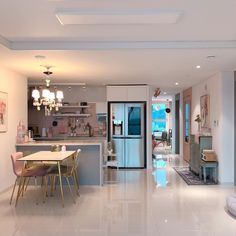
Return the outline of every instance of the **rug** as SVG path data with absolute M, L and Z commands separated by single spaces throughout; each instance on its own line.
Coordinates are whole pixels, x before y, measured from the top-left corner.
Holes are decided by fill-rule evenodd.
M 189 167 L 173 167 L 173 168 L 182 178 L 188 185 L 215 185 L 216 183 L 212 180 L 207 178 L 206 183 L 204 183 L 204 181 L 200 179 L 198 175 L 189 170 Z

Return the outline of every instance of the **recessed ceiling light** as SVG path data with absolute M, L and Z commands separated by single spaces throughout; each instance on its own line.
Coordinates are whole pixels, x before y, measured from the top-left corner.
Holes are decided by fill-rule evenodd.
M 166 93 L 168 92 L 163 92 L 164 95 L 168 94 Z
M 37 55 L 34 57 L 38 60 L 44 60 L 46 57 L 42 55 Z
M 209 59 L 213 59 L 217 56 L 213 55 L 209 55 L 205 58 Z
M 178 85 L 180 84 L 177 82 L 175 82 L 176 87 Z
M 199 69 L 202 67 L 199 65 L 197 65 L 196 68 Z

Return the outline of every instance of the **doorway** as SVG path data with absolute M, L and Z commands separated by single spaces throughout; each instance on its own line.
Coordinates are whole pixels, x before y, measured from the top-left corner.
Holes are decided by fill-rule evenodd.
M 179 113 L 180 107 L 180 94 L 176 94 L 178 95 L 175 95 L 175 135 L 174 133 L 175 137 L 175 144 L 174 142 L 175 148 L 175 154 L 180 154 L 180 117 Z
M 192 93 L 192 88 L 189 88 L 183 92 L 183 131 L 183 157 L 186 162 L 189 162 L 190 156 L 190 147 L 189 138 L 191 131 L 191 111 Z

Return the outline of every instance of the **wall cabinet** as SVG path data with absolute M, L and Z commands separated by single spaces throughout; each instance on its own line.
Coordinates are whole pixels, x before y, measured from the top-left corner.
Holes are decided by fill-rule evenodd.
M 107 86 L 107 101 L 147 101 L 148 99 L 148 86 Z
M 212 149 L 212 136 L 199 136 L 198 138 L 198 142 L 195 142 L 195 135 L 190 135 L 190 159 L 189 164 L 190 170 L 196 173 L 197 174 L 199 174 L 200 168 L 201 155 L 204 149 Z

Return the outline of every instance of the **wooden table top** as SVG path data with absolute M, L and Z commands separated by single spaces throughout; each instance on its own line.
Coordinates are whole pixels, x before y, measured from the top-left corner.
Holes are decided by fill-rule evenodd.
M 34 153 L 18 159 L 18 161 L 62 161 L 69 157 L 73 155 L 76 151 L 53 152 L 49 151 L 41 151 Z

